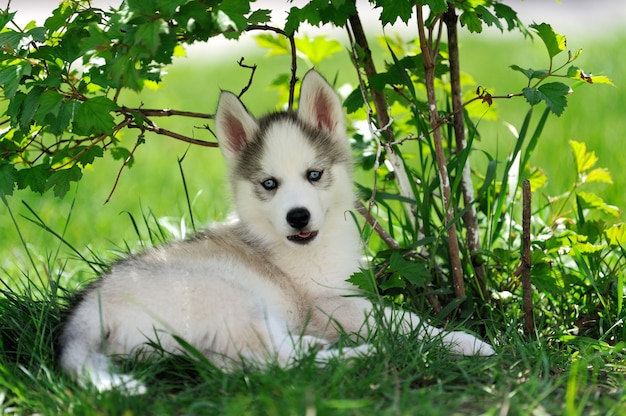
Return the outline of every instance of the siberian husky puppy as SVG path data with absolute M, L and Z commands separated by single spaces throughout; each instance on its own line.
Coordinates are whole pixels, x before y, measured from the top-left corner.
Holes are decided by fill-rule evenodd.
M 346 281 L 360 266 L 362 241 L 350 212 L 355 202 L 351 173 L 352 161 L 340 99 L 320 74 L 311 69 L 303 78 L 297 112 L 283 111 L 255 119 L 233 93 L 222 92 L 215 117 L 216 132 L 229 172 L 237 219 L 215 225 L 185 241 L 176 241 L 117 262 L 108 274 L 91 285 L 68 315 L 60 339 L 60 364 L 66 372 L 102 390 L 122 386 L 137 392 L 144 392 L 144 387 L 130 376 L 115 373 L 108 356 L 136 354 L 140 358 L 150 354 L 149 339 L 156 339 L 165 352 L 180 353 L 183 349 L 177 339 L 183 339 L 218 365 L 227 369 L 247 361 L 260 365 L 271 363 L 288 366 L 305 353 L 314 354 L 321 363 L 334 356 L 350 356 L 372 352 L 367 344 L 351 348 L 330 348 L 341 333 L 354 334 L 357 339 L 366 338 L 377 324 L 371 313 L 374 305 Z M 464 332 L 444 332 L 424 323 L 414 314 L 398 312 L 387 307 L 383 321 L 390 322 L 401 334 L 416 330 L 422 336 L 438 336 L 454 352 L 466 355 L 489 355 L 494 353 L 491 346 Z

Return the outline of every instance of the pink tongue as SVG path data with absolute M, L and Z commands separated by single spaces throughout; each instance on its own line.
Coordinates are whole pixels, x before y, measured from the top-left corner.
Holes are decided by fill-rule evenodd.
M 298 235 L 299 237 L 304 238 L 308 238 L 311 234 L 311 232 L 300 232 Z

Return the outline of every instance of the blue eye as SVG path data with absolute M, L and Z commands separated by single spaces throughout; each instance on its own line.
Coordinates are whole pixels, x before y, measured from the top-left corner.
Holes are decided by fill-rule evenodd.
M 267 191 L 273 190 L 277 188 L 278 184 L 276 180 L 272 178 L 267 178 L 269 179 L 264 180 L 261 184 L 265 190 L 269 190 Z
M 322 176 L 323 172 L 323 171 L 312 170 L 307 172 L 307 179 L 312 182 L 315 182 L 320 180 Z

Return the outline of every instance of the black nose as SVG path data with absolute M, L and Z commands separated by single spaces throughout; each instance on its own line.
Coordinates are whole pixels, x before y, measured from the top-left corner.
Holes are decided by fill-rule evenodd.
M 307 226 L 309 222 L 310 218 L 310 212 L 305 208 L 299 207 L 301 208 L 295 208 L 291 210 L 287 213 L 286 219 L 289 225 L 295 229 L 301 230 Z

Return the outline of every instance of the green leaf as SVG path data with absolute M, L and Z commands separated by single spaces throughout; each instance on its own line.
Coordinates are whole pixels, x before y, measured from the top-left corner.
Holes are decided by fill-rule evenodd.
M 558 116 L 562 114 L 567 104 L 566 96 L 572 91 L 568 85 L 558 82 L 553 82 L 540 85 L 538 88 L 539 92 L 543 95 L 542 99 L 546 102 L 546 104 L 551 111 Z
M 96 145 L 89 147 L 84 147 L 84 146 L 77 148 L 77 153 L 81 153 L 77 160 L 81 163 L 82 166 L 86 166 L 92 164 L 97 156 L 98 158 L 103 157 L 103 151 L 102 147 Z
M 626 224 L 621 222 L 620 224 L 616 224 L 605 230 L 605 235 L 608 241 L 609 245 L 613 246 L 617 246 L 626 247 Z
M 448 9 L 448 5 L 447 0 L 417 0 L 417 4 L 423 5 L 424 6 L 428 6 L 430 13 L 434 15 L 439 14 L 444 12 Z M 393 2 L 393 0 L 388 1 Z
M 482 21 L 474 11 L 468 10 L 460 14 L 459 20 L 461 25 L 466 27 L 472 33 L 482 33 Z
M 133 12 L 138 15 L 152 15 L 155 10 L 156 6 L 156 0 L 126 0 L 129 9 Z
M 61 108 L 61 104 L 63 97 L 61 94 L 56 91 L 52 90 L 48 90 L 43 92 L 39 98 L 38 107 L 34 116 L 35 121 L 40 124 L 43 124 L 45 116 L 51 115 L 56 116 Z
M 497 18 L 504 19 L 507 23 L 507 30 L 510 31 L 521 25 L 523 26 L 519 20 L 516 13 L 510 6 L 500 3 L 494 3 L 493 8 Z
M 347 113 L 350 114 L 354 113 L 364 105 L 363 95 L 359 87 L 351 92 L 345 100 L 343 104 L 346 109 Z
M 587 171 L 592 168 L 597 163 L 598 159 L 594 151 L 588 152 L 587 151 L 585 142 L 579 142 L 572 140 L 569 142 L 572 150 L 576 166 L 576 170 L 579 175 Z
M 415 2 L 407 0 L 376 0 L 374 8 L 381 8 L 380 19 L 383 25 L 391 24 L 392 25 L 396 22 L 398 18 L 407 24 L 412 15 Z
M 423 288 L 428 282 L 431 276 L 429 272 L 423 264 L 407 260 L 403 256 L 401 252 L 395 251 L 391 254 L 390 261 L 390 269 L 402 276 L 413 284 Z
M 573 55 L 569 50 L 568 53 L 569 55 L 568 62 L 572 62 L 577 59 L 579 58 L 583 51 L 582 47 L 581 49 L 580 47 Z
M 607 247 L 603 244 L 594 244 L 587 242 L 576 242 L 572 244 L 572 247 L 582 254 L 592 254 L 600 252 Z
M 589 73 L 587 73 L 580 68 L 576 66 L 572 66 L 568 68 L 567 76 L 572 79 L 579 81 L 583 81 L 589 84 L 604 84 L 608 85 L 615 86 L 610 78 L 606 76 L 595 76 Z
M 250 2 L 247 0 L 228 0 L 221 3 L 219 7 L 218 18 L 218 23 L 220 19 L 219 14 L 221 12 L 228 17 L 229 22 L 227 27 L 222 27 L 223 31 L 231 26 L 236 32 L 236 37 L 247 28 L 247 20 L 244 16 L 250 12 Z M 226 36 L 227 32 L 222 34 Z
M 167 30 L 167 26 L 160 20 L 154 20 L 139 26 L 135 34 L 135 44 L 143 46 L 149 51 L 152 56 L 155 55 L 161 44 L 160 35 L 163 32 Z
M 12 12 L 8 13 L 4 12 L 0 14 L 0 30 L 4 28 L 14 17 L 16 13 L 17 12 Z
M 31 123 L 39 104 L 39 99 L 43 91 L 43 89 L 39 87 L 33 87 L 28 93 L 26 97 L 23 102 L 20 117 L 19 124 L 22 129 L 27 130 Z
M 529 88 L 524 88 L 522 91 L 523 95 L 531 106 L 535 105 L 541 102 L 544 98 L 543 94 L 539 92 L 536 88 L 532 88 L 528 87 Z
M 181 6 L 177 13 L 177 21 L 181 28 L 187 32 L 191 39 L 198 40 L 208 40 L 210 37 L 215 35 L 219 30 L 212 14 L 207 8 L 208 7 L 196 1 L 192 1 Z
M 511 65 L 510 68 L 516 71 L 523 73 L 529 80 L 534 79 L 540 79 L 544 77 L 548 74 L 548 70 L 535 70 L 531 68 L 526 69 L 522 68 L 517 65 Z
M 306 22 L 314 26 L 319 26 L 320 20 L 319 11 L 314 9 L 309 11 L 308 5 L 301 8 L 293 7 L 289 10 L 287 18 L 284 29 L 287 34 L 290 35 L 298 31 L 300 24 Z
M 53 11 L 52 15 L 45 20 L 44 27 L 48 29 L 51 33 L 55 32 L 65 25 L 65 24 L 72 14 L 74 14 L 78 6 L 78 2 L 68 1 L 64 1 L 59 4 L 59 6 Z
M 552 58 L 566 49 L 566 37 L 560 34 L 555 33 L 551 26 L 545 22 L 540 24 L 531 24 L 529 27 L 533 29 L 539 36 L 542 40 L 547 49 L 550 58 Z
M 0 47 L 9 51 L 17 51 L 28 48 L 29 42 L 32 40 L 24 33 L 10 29 L 0 32 Z
M 307 22 L 315 27 L 321 24 L 331 23 L 338 27 L 344 26 L 350 15 L 354 14 L 356 11 L 355 3 L 351 1 L 337 0 L 332 1 L 324 0 L 311 0 L 304 7 L 300 8 L 292 7 L 289 12 L 285 26 L 285 33 L 290 34 L 297 31 L 301 23 Z
M 53 189 L 54 195 L 60 198 L 62 197 L 69 191 L 71 182 L 76 182 L 80 180 L 82 176 L 82 170 L 77 166 L 75 165 L 67 169 L 62 169 L 52 173 L 50 176 L 46 185 L 46 190 Z
M 378 293 L 377 287 L 371 272 L 367 271 L 361 271 L 353 274 L 347 281 L 351 283 L 360 289 L 367 294 L 374 295 Z
M 26 32 L 27 34 L 30 38 L 31 42 L 33 41 L 36 43 L 42 43 L 46 41 L 46 32 L 45 28 L 41 27 L 36 27 L 32 29 L 31 29 Z
M 330 23 L 338 27 L 343 27 L 346 23 L 351 15 L 357 13 L 355 1 L 335 0 L 330 1 L 324 0 L 315 0 L 310 3 L 315 3 L 319 9 L 319 13 L 321 20 L 321 22 L 325 24 Z
M 406 287 L 406 280 L 400 275 L 396 273 L 393 273 L 381 282 L 379 284 L 380 289 L 384 290 L 395 289 L 401 289 Z
M 274 35 L 268 34 L 260 34 L 255 37 L 258 46 L 262 48 L 268 49 L 268 56 L 291 55 L 291 50 L 288 42 L 283 36 L 279 37 Z
M 127 149 L 123 147 L 114 147 L 109 150 L 109 151 L 114 160 L 118 160 L 129 161 L 125 164 L 129 167 L 132 167 L 134 163 L 134 157 L 132 157 L 131 152 Z
M 28 168 L 19 170 L 18 173 L 17 183 L 18 189 L 24 189 L 28 186 L 34 192 L 41 194 L 45 193 L 47 180 L 50 175 L 50 166 L 47 164 L 41 164 Z
M 12 195 L 15 188 L 17 177 L 17 169 L 13 165 L 6 161 L 0 159 L 0 195 Z
M 561 276 L 553 272 L 551 263 L 545 261 L 537 262 L 533 261 L 533 265 L 531 271 L 531 279 L 533 284 L 539 292 L 546 292 L 554 294 L 559 294 L 565 292 L 565 282 Z
M 553 82 L 540 85 L 538 89 L 542 93 L 544 94 L 547 106 L 557 115 L 561 115 L 567 105 L 566 96 L 572 92 L 568 85 L 558 82 Z
M 160 16 L 164 19 L 170 19 L 174 17 L 176 13 L 180 6 L 184 5 L 189 0 L 157 0 L 154 6 L 154 10 L 158 10 Z
M 76 134 L 88 135 L 111 134 L 115 123 L 111 112 L 117 110 L 118 106 L 111 100 L 103 96 L 98 96 L 82 103 L 78 109 L 73 123 Z
M 80 106 L 79 102 L 75 100 L 65 103 L 61 103 L 59 111 L 57 115 L 54 119 L 48 126 L 48 130 L 50 133 L 58 136 L 62 134 L 67 130 L 75 116 L 77 111 Z
M 336 53 L 343 51 L 343 47 L 337 40 L 327 40 L 325 36 L 321 35 L 315 37 L 312 39 L 307 36 L 295 39 L 296 46 L 297 50 L 304 54 L 311 62 L 313 66 L 317 66 L 325 59 Z
M 113 87 L 118 88 L 126 87 L 136 91 L 141 90 L 141 79 L 139 69 L 138 71 L 136 60 L 128 56 L 121 56 L 115 60 L 109 68 L 109 75 L 113 82 Z
M 260 24 L 267 23 L 271 21 L 271 10 L 265 9 L 254 10 L 253 12 L 248 18 L 247 20 L 248 24 Z
M 613 184 L 612 178 L 610 173 L 608 169 L 604 168 L 596 168 L 587 173 L 582 179 L 582 183 L 601 182 L 599 183 Z
M 595 209 L 615 217 L 619 217 L 621 213 L 620 209 L 614 206 L 605 203 L 603 199 L 593 193 L 580 191 L 576 195 L 576 200 L 579 205 L 578 208 L 581 209 Z
M 545 172 L 538 168 L 533 167 L 530 172 L 527 178 L 530 183 L 532 193 L 541 188 L 548 182 L 548 178 Z
M 10 99 L 14 97 L 17 90 L 23 77 L 31 75 L 32 65 L 27 61 L 19 61 L 15 60 L 8 63 L 8 67 L 0 71 L 0 84 L 2 87 L 5 98 Z
M 589 83 L 596 84 L 603 84 L 608 85 L 615 86 L 611 79 L 609 77 L 601 75 L 591 75 L 591 79 Z
M 79 26 L 70 26 L 67 32 L 63 36 L 59 45 L 54 50 L 55 58 L 59 58 L 66 62 L 72 62 L 82 56 L 84 52 L 81 49 L 80 45 L 83 38 L 87 37 L 89 32 L 83 27 Z
M 491 13 L 491 11 L 482 5 L 475 6 L 475 11 L 478 17 L 486 24 L 490 27 L 493 26 L 497 27 L 503 33 L 503 27 L 499 19 Z

